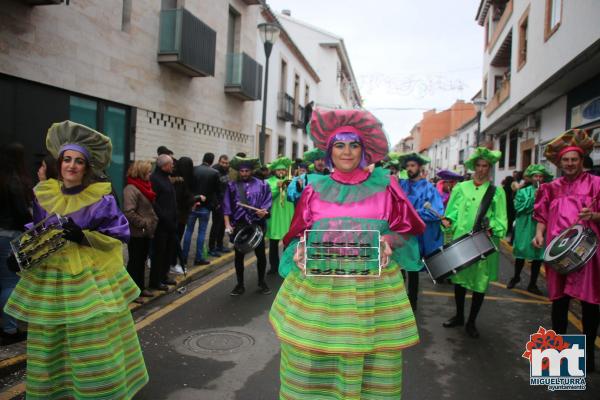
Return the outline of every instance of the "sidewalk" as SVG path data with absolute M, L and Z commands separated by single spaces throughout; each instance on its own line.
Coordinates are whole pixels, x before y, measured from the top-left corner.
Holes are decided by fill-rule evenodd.
M 233 248 L 231 252 L 224 254 L 217 258 L 209 258 L 210 264 L 203 266 L 189 266 L 186 275 L 175 275 L 171 274 L 172 278 L 178 283 L 175 285 L 169 285 L 169 290 L 165 291 L 151 290 L 156 297 L 148 298 L 142 298 L 144 302 L 142 304 L 136 303 L 131 303 L 129 307 L 132 313 L 139 308 L 153 302 L 169 293 L 179 290 L 183 291 L 188 283 L 201 278 L 233 262 L 234 258 Z M 12 345 L 0 347 L 0 378 L 4 377 L 18 369 L 24 368 L 26 360 L 26 340 Z

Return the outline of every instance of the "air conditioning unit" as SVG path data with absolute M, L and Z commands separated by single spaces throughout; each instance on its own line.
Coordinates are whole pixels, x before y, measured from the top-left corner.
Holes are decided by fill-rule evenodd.
M 538 128 L 538 122 L 534 115 L 529 115 L 525 120 L 524 126 L 524 130 L 529 131 L 536 131 Z

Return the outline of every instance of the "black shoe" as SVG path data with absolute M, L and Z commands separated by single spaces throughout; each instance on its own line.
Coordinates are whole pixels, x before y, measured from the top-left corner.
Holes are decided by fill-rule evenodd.
M 169 287 L 165 284 L 162 283 L 157 286 L 150 286 L 151 289 L 163 291 L 168 291 L 169 289 Z
M 202 259 L 200 260 L 196 260 L 194 261 L 194 265 L 209 265 L 210 263 L 210 261 Z
M 274 275 L 278 274 L 278 270 L 274 269 L 270 269 L 267 273 L 269 275 Z
M 262 295 L 267 295 L 272 293 L 272 292 L 268 286 L 264 282 L 259 284 L 259 293 L 264 294 Z
M 175 285 L 178 283 L 173 279 L 169 279 L 171 278 L 165 280 L 161 283 L 163 284 L 168 285 Z
M 458 316 L 454 316 L 442 324 L 444 328 L 450 328 L 458 326 L 463 326 L 464 324 L 464 318 L 459 318 Z
M 22 331 L 18 331 L 14 333 L 10 333 L 2 332 L 0 341 L 0 345 L 5 346 L 9 345 L 23 341 L 27 339 L 27 332 Z
M 230 296 L 238 296 L 244 293 L 245 291 L 245 287 L 242 285 L 241 284 L 237 284 L 234 289 L 230 292 Z
M 527 287 L 527 291 L 533 294 L 535 294 L 541 296 L 543 295 L 541 291 L 537 286 L 538 285 L 532 284 L 534 285 L 530 285 Z
M 520 277 L 514 277 L 513 276 L 507 285 L 507 289 L 511 289 L 515 287 L 517 283 L 521 282 L 520 281 Z
M 468 336 L 472 338 L 479 338 L 479 333 L 474 323 L 472 323 L 468 322 L 465 326 L 465 329 Z
M 215 249 L 215 250 L 219 252 L 224 254 L 227 253 L 231 252 L 233 250 L 226 247 L 220 247 Z
M 216 250 L 209 250 L 207 254 L 212 257 L 220 257 L 221 255 L 221 253 Z

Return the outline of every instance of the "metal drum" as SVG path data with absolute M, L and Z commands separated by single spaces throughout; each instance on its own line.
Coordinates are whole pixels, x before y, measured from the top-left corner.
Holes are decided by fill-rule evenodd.
M 598 246 L 598 240 L 594 231 L 581 225 L 577 224 L 566 229 L 558 236 L 554 238 L 546 248 L 544 254 L 544 262 L 561 274 L 568 274 L 578 270 L 584 266 L 594 255 Z
M 235 236 L 233 242 L 235 249 L 244 254 L 249 252 L 255 249 L 260 244 L 263 239 L 264 233 L 260 226 L 253 224 L 246 226 L 239 230 Z
M 464 235 L 443 246 L 436 250 L 423 260 L 429 274 L 434 283 L 444 279 L 449 276 L 483 259 L 497 250 L 495 245 L 489 236 L 486 230 L 481 230 L 476 232 L 471 232 Z
M 21 270 L 26 270 L 31 268 L 63 247 L 66 243 L 66 239 L 63 238 L 63 230 L 62 225 L 67 222 L 67 219 L 57 214 L 49 214 L 46 218 L 39 222 L 16 238 L 10 243 L 17 262 Z
M 324 276 L 344 278 L 353 277 L 365 277 L 369 278 L 381 276 L 380 247 L 380 232 L 376 230 L 306 230 L 304 234 L 305 242 L 305 258 L 304 271 L 306 276 Z

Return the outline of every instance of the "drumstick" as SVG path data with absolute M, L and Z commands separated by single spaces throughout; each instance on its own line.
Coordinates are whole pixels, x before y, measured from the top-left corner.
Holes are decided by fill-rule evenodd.
M 261 211 L 261 209 L 255 207 L 239 202 L 237 202 L 237 206 L 238 205 L 242 207 L 250 209 L 254 211 Z
M 431 203 L 429 202 L 425 202 L 423 207 L 429 210 L 436 216 L 441 219 L 444 219 L 445 217 L 437 212 L 437 211 L 433 209 Z

